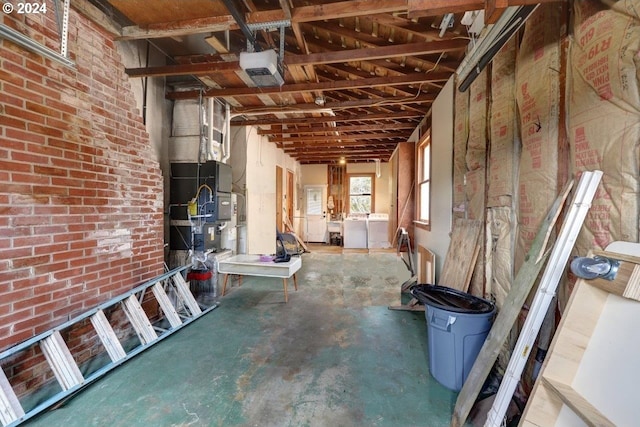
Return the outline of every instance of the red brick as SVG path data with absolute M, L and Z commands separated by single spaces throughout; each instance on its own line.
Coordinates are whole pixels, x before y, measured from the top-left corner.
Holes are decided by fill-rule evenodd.
M 62 112 L 64 112 L 75 115 L 79 111 L 76 107 L 65 102 L 62 102 L 51 98 L 47 98 L 44 103 L 44 105 L 48 106 Z
M 69 303 L 64 307 L 58 310 L 55 310 L 52 314 L 53 318 L 63 317 L 67 317 L 74 313 L 80 314 L 83 307 L 82 302 L 76 302 L 74 303 Z M 70 316 L 73 317 L 75 316 Z
M 34 276 L 23 279 L 13 281 L 12 286 L 14 290 L 34 288 L 38 286 L 44 285 L 49 282 L 49 275 L 44 275 L 42 276 Z M 34 293 L 37 294 L 43 293 L 44 292 L 39 292 L 34 289 Z
M 51 136 L 59 138 L 63 136 L 62 130 L 51 127 L 40 125 L 33 123 L 29 123 L 26 128 L 30 131 L 39 133 L 44 135 Z
M 75 277 L 82 273 L 82 269 L 80 268 L 73 268 L 75 269 L 71 269 L 57 272 L 54 275 L 54 279 L 57 280 L 65 280 L 72 277 Z
M 68 174 L 67 170 L 61 168 L 57 168 L 48 166 L 43 166 L 35 165 L 34 168 L 34 173 L 45 175 L 62 177 L 66 177 Z
M 38 104 L 28 101 L 26 103 L 26 108 L 31 111 L 47 116 L 58 118 L 62 118 L 62 113 L 55 109 L 45 106 L 41 104 Z
M 50 263 L 38 266 L 35 267 L 35 274 L 53 273 L 64 270 L 68 268 L 68 262 L 60 262 L 56 263 Z
M 63 283 L 65 282 L 58 282 L 55 288 L 46 287 L 48 288 L 42 290 L 43 292 L 47 292 L 51 293 L 53 300 L 58 300 L 69 297 L 69 296 L 80 293 L 84 291 L 84 287 L 82 283 L 72 286 L 68 286 Z
M 47 236 L 55 234 L 59 234 L 68 232 L 68 229 L 66 225 L 66 221 L 61 224 L 56 224 L 54 220 L 59 218 L 63 218 L 68 221 L 68 216 L 58 216 L 50 215 L 51 219 L 52 225 L 37 226 L 33 226 L 34 234 L 43 236 Z
M 15 73 L 9 72 L 3 69 L 0 69 L 0 81 L 8 82 L 16 86 L 24 86 L 24 80 L 20 75 Z
M 44 99 L 42 95 L 23 89 L 25 88 L 15 86 L 8 84 L 3 84 L 3 91 L 7 93 L 23 99 L 24 100 L 30 100 L 36 103 L 43 103 Z
M 49 244 L 52 240 L 52 236 L 43 235 L 39 235 L 30 233 L 25 237 L 14 237 L 13 242 L 13 248 L 33 247 L 35 248 L 40 246 Z M 45 253 L 41 251 L 39 253 L 34 248 L 33 254 L 38 255 Z
M 59 100 L 61 97 L 61 91 L 53 90 L 37 82 L 29 79 L 26 83 L 26 88 L 35 92 L 43 95 L 50 99 Z
M 3 68 L 8 72 L 24 77 L 27 82 L 27 88 L 30 81 L 37 82 L 42 82 L 42 75 L 36 72 L 29 70 L 26 68 L 15 64 L 10 62 L 3 63 Z
M 32 164 L 48 164 L 49 158 L 45 156 L 42 156 L 24 152 L 12 152 L 12 159 L 16 161 L 26 162 Z
M 52 196 L 52 204 L 66 205 L 70 207 L 70 209 L 71 209 L 73 205 L 79 205 L 82 203 L 82 199 L 77 197 L 71 197 L 59 195 L 55 195 L 57 196 Z
M 51 147 L 52 146 L 66 150 L 69 152 L 74 152 L 78 151 L 80 147 L 79 144 L 70 142 L 68 140 L 64 139 L 58 139 L 49 137 L 48 142 Z M 67 151 L 65 151 L 65 155 L 66 153 Z
M 26 163 L 21 163 L 11 162 L 0 160 L 0 169 L 8 170 L 16 172 L 20 172 L 27 173 L 31 172 L 31 165 L 30 165 Z
M 34 247 L 34 255 L 51 254 L 57 252 L 61 252 L 67 250 L 68 250 L 68 244 L 64 243 L 59 243 L 61 244 L 56 244 L 46 245 Z
M 5 349 L 11 346 L 31 338 L 32 334 L 32 330 L 28 330 L 24 331 L 13 332 L 10 336 L 4 337 L 0 337 L 0 349 Z
M 7 259 L 12 260 L 15 258 L 19 258 L 32 256 L 33 251 L 31 247 L 25 247 L 23 248 L 14 248 L 0 251 L 0 259 Z M 4 277 L 5 273 L 0 274 L 0 279 Z
M 16 64 L 20 65 L 24 64 L 25 60 L 21 50 L 17 46 L 5 44 L 4 46 L 0 46 L 0 57 L 2 57 L 4 61 L 10 61 Z
M 51 301 L 51 294 L 40 294 L 12 303 L 13 309 L 15 311 L 36 306 L 40 304 L 43 304 Z
M 69 189 L 69 195 L 73 196 L 74 195 L 78 195 L 73 192 L 74 188 L 81 187 L 83 184 L 82 180 L 76 179 L 65 178 L 51 177 L 51 185 L 65 187 Z
M 47 144 L 39 144 L 27 143 L 27 151 L 31 152 L 31 153 L 44 155 L 52 157 L 61 157 L 64 151 L 56 147 L 53 147 Z
M 69 215 L 69 206 L 53 206 L 49 205 L 45 206 L 38 206 L 36 205 L 33 210 L 34 215 Z M 54 180 L 56 178 L 52 178 L 52 185 Z
M 4 113 L 9 116 L 17 117 L 21 119 L 37 123 L 45 124 L 45 116 L 40 114 L 31 112 L 27 110 L 18 108 L 11 106 L 7 105 L 4 109 Z
M 37 144 L 44 144 L 46 139 L 44 136 L 30 132 L 27 132 L 9 128 L 6 131 L 7 138 L 17 139 L 23 142 L 33 142 Z M 26 150 L 26 144 L 20 144 L 20 146 L 13 148 L 19 149 Z
M 51 158 L 51 164 L 57 167 L 60 167 L 68 169 L 80 169 L 81 167 L 81 163 L 76 161 L 72 161 L 64 159 L 58 158 Z
M 21 129 L 26 129 L 26 124 L 23 120 L 10 117 L 3 114 L 1 115 L 0 116 L 0 125 L 5 126 Z
M 34 186 L 33 189 L 34 193 L 40 194 L 53 195 L 64 196 L 68 194 L 68 189 L 64 187 L 41 186 Z
M 50 262 L 50 255 L 45 255 L 35 256 L 31 256 L 28 258 L 14 258 L 12 262 L 14 270 L 25 267 L 32 267 L 40 265 L 47 264 Z
M 57 242 L 68 242 L 72 241 L 81 240 L 84 238 L 84 233 L 69 233 L 67 234 L 54 236 L 54 241 Z
M 45 176 L 41 176 L 30 174 L 17 173 L 13 172 L 15 173 L 11 173 L 11 181 L 15 183 L 26 183 L 44 185 L 49 185 L 50 181 L 49 177 Z
M 2 294 L 3 301 L 8 301 L 12 303 L 12 304 L 18 301 L 31 297 L 33 293 L 32 289 L 21 289 Z
M 36 335 L 45 332 L 50 329 L 56 324 L 57 324 L 62 322 L 54 322 L 54 316 L 50 313 L 46 313 L 38 316 L 35 316 L 31 322 L 23 322 L 28 325 L 33 324 L 33 331 L 34 335 Z

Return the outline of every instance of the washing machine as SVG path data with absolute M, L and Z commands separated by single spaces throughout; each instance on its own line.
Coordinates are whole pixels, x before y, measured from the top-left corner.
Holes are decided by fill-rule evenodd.
M 388 222 L 389 224 L 388 214 L 380 213 L 371 213 L 368 218 L 368 240 L 367 245 L 369 249 L 382 248 L 390 248 L 391 246 L 388 236 Z
M 349 248 L 358 249 L 367 248 L 367 214 L 350 214 L 343 222 L 343 247 L 349 249 Z

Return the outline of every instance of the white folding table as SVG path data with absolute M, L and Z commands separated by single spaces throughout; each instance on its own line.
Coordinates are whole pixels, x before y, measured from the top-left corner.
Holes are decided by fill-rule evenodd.
M 288 302 L 287 279 L 293 276 L 295 290 L 297 291 L 298 287 L 296 273 L 301 268 L 302 262 L 301 257 L 295 255 L 287 262 L 276 263 L 272 261 L 261 261 L 260 255 L 239 254 L 219 261 L 218 266 L 218 272 L 224 274 L 224 279 L 222 293 L 223 297 L 225 294 L 229 274 L 238 275 L 241 286 L 241 277 L 245 275 L 263 277 L 271 277 L 282 278 L 283 282 L 285 302 Z

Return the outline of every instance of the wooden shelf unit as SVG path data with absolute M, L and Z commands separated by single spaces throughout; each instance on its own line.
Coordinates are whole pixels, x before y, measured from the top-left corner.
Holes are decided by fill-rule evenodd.
M 621 254 L 594 250 L 589 256 L 597 255 L 621 261 L 618 273 L 612 281 L 599 278 L 591 280 L 579 279 L 575 286 L 523 415 L 520 425 L 525 427 L 578 426 L 637 426 L 637 385 L 640 381 L 640 371 L 634 366 L 640 355 L 640 306 L 640 258 Z

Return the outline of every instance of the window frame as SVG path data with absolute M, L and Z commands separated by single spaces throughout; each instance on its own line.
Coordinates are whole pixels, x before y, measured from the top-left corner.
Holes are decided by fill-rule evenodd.
M 414 221 L 417 227 L 430 230 L 431 224 L 432 178 L 432 154 L 431 135 L 429 131 L 420 139 L 416 146 L 416 157 L 417 161 L 416 174 L 416 218 Z M 422 211 L 422 187 L 425 183 L 429 186 L 428 193 L 428 209 L 425 217 Z M 428 148 L 428 164 L 427 177 L 424 179 L 425 171 L 424 149 Z
M 346 193 L 347 199 L 346 208 L 347 214 L 351 214 L 351 195 L 352 197 L 351 188 L 351 177 L 367 177 L 371 179 L 371 196 L 370 194 L 371 202 L 371 213 L 375 213 L 375 173 L 347 173 L 347 180 Z M 352 195 L 357 195 L 356 193 Z

